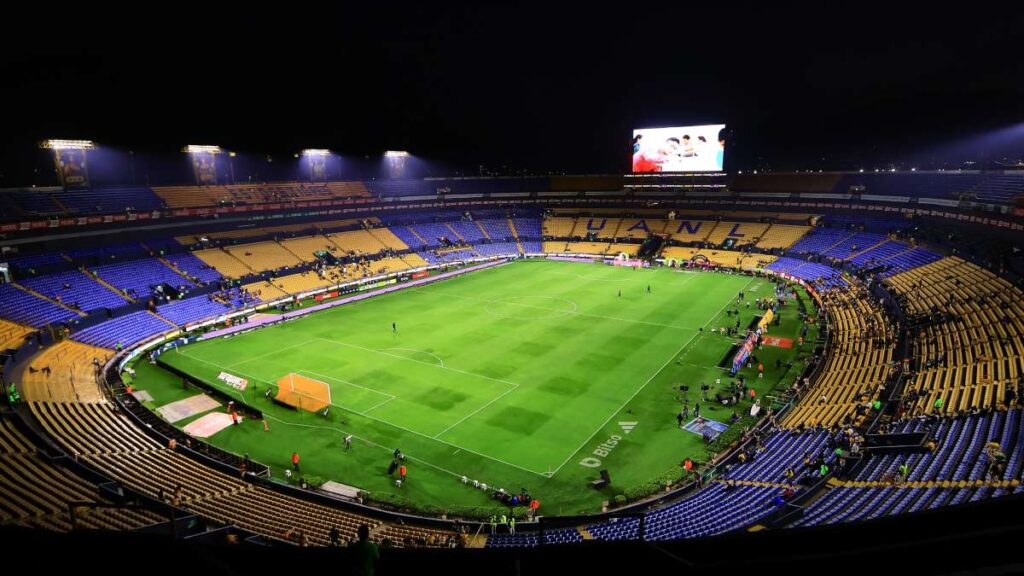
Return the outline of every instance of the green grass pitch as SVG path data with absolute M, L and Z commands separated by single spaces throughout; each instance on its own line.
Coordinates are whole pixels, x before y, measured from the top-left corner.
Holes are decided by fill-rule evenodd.
M 699 383 L 731 378 L 717 365 L 735 340 L 709 331 L 736 321 L 724 315 L 742 289 L 750 300 L 773 294 L 770 280 L 748 276 L 658 269 L 639 270 L 566 262 L 519 262 L 373 298 L 239 336 L 194 344 L 163 355 L 161 360 L 245 400 L 266 413 L 271 428 L 267 433 L 258 421 L 227 428 L 209 439 L 213 444 L 270 465 L 274 476 L 281 478 L 293 451 L 300 452 L 302 473 L 355 486 L 381 499 L 411 502 L 434 509 L 494 506 L 487 494 L 461 484 L 462 475 L 512 492 L 527 487 L 549 515 L 598 511 L 602 502 L 675 468 L 684 457 L 705 458 L 701 437 L 677 428 L 675 417 L 681 406 L 680 383 L 691 386 L 688 402 L 700 402 Z M 333 407 L 327 416 L 278 407 L 263 396 L 270 384 L 291 371 L 330 384 Z M 136 388 L 151 392 L 154 407 L 198 393 L 182 389 L 177 377 L 144 361 L 137 366 Z M 746 374 L 761 394 L 798 372 L 775 369 L 775 358 L 791 359 L 798 351 L 767 347 L 759 353 L 767 368 L 764 380 Z M 407 455 L 408 479 L 400 488 L 384 472 L 396 447 Z M 796 339 L 799 326 L 795 304 L 784 308 L 782 325 L 770 334 Z M 215 379 L 222 370 L 250 379 L 251 385 L 243 394 Z M 701 402 L 704 415 L 726 423 L 733 409 Z M 601 468 L 609 470 L 613 484 L 599 491 L 588 487 Z M 758 311 L 739 306 L 744 329 Z M 346 452 L 342 438 L 353 433 L 354 446 Z M 600 444 L 619 438 L 603 456 Z

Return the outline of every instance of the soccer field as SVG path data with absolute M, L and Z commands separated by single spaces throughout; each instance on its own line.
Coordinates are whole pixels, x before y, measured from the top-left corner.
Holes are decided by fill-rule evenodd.
M 678 429 L 674 418 L 681 406 L 678 384 L 690 384 L 689 402 L 699 401 L 699 384 L 729 377 L 718 365 L 735 339 L 710 334 L 710 327 L 726 326 L 725 312 L 743 290 L 749 300 L 773 294 L 770 281 L 741 275 L 619 268 L 577 263 L 534 261 L 514 263 L 361 301 L 232 338 L 200 342 L 163 355 L 162 361 L 235 395 L 267 414 L 270 432 L 257 423 L 224 429 L 209 439 L 214 444 L 270 465 L 276 477 L 281 475 L 293 450 L 301 453 L 303 473 L 369 490 L 372 497 L 438 507 L 490 505 L 494 501 L 458 481 L 463 475 L 514 492 L 525 486 L 545 505 L 545 514 L 595 511 L 604 500 L 673 469 L 686 455 L 703 459 L 700 436 Z M 333 407 L 327 416 L 282 408 L 263 396 L 275 381 L 291 372 L 328 384 Z M 168 372 L 139 364 L 138 387 L 150 389 L 156 406 L 197 393 L 175 386 Z M 384 472 L 395 447 L 407 454 L 408 480 L 400 489 Z M 250 380 L 246 392 L 235 391 L 215 378 L 222 370 Z M 793 337 L 799 328 L 792 305 L 774 335 Z M 610 470 L 613 485 L 598 492 L 587 486 L 601 468 Z M 766 367 L 777 357 L 788 359 L 796 350 L 764 349 Z M 726 423 L 732 409 L 706 407 L 704 414 Z M 771 365 L 759 387 L 770 389 L 780 378 Z M 743 328 L 758 310 L 740 306 Z M 347 452 L 340 440 L 353 433 L 356 444 Z

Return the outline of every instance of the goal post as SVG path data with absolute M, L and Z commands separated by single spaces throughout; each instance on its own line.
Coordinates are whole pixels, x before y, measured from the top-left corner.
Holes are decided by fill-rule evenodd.
M 311 412 L 319 412 L 331 405 L 331 392 L 330 387 L 327 383 L 295 373 L 290 373 L 277 380 L 278 392 L 277 390 L 276 400 L 288 405 Z

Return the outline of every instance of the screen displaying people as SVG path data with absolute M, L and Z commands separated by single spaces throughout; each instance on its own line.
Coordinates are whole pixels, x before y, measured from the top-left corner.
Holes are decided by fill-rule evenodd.
M 702 172 L 723 170 L 726 132 L 725 125 L 705 125 L 698 126 L 640 129 L 634 130 L 632 142 L 632 172 L 637 173 L 662 172 Z

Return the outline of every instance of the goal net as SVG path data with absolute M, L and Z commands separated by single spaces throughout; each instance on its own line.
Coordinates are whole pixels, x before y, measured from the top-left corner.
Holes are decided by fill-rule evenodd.
M 281 402 L 309 412 L 316 412 L 328 407 L 331 403 L 331 391 L 327 383 L 294 373 L 290 373 L 277 380 L 278 389 L 276 399 Z

